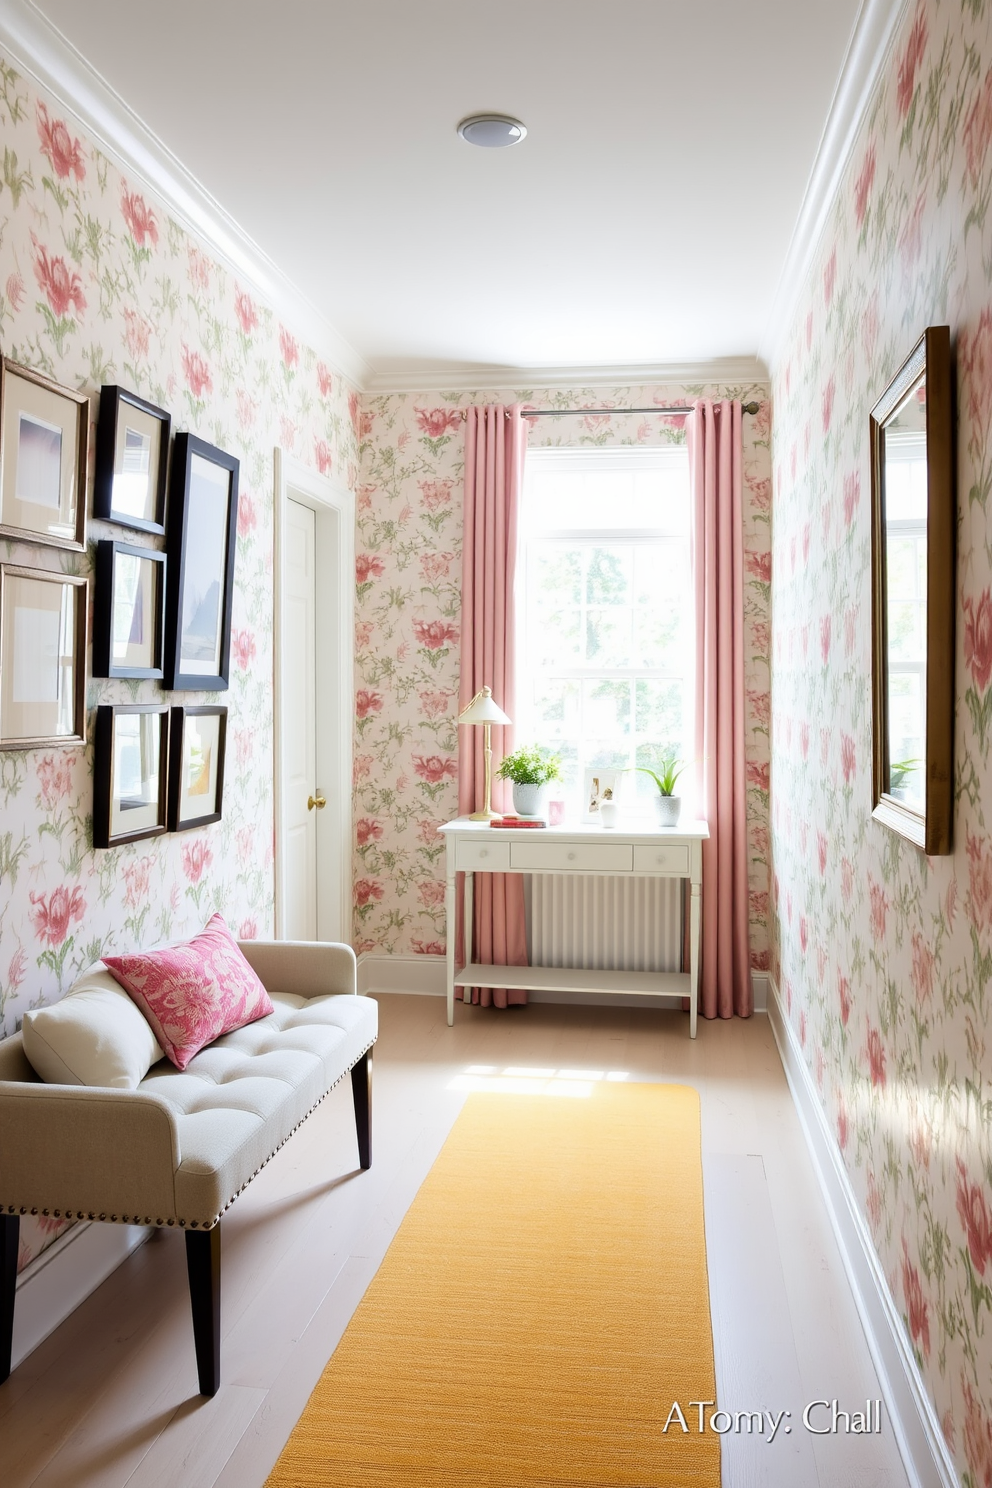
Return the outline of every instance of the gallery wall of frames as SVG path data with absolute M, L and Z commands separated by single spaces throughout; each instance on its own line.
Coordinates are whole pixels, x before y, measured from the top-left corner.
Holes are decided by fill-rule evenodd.
M 93 492 L 93 516 L 133 534 L 133 540 L 102 538 L 96 544 L 93 604 L 93 677 L 157 681 L 171 691 L 217 692 L 228 689 L 237 528 L 239 459 L 186 432 L 171 438 L 172 415 L 118 385 L 104 385 L 100 393 Z M 135 703 L 99 705 L 96 716 L 92 845 L 104 849 L 219 822 L 222 812 L 227 707 Z M 85 692 L 89 579 L 14 562 L 0 563 L 0 750 L 82 745 L 86 740 Z M 10 541 L 85 552 L 89 426 L 87 397 L 4 357 L 0 363 L 0 533 Z

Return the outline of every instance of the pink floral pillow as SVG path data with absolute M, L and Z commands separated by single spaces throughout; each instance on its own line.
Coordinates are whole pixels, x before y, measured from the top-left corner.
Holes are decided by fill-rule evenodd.
M 239 948 L 220 914 L 213 915 L 202 932 L 189 942 L 152 952 L 103 958 L 104 964 L 144 1014 L 165 1054 L 182 1071 L 198 1051 L 218 1037 L 254 1021 L 274 1011 L 268 993 Z

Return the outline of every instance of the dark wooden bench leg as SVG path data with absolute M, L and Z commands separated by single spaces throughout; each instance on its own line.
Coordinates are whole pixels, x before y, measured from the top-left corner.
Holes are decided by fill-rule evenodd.
M 208 1230 L 186 1230 L 185 1234 L 189 1285 L 199 1386 L 201 1395 L 212 1396 L 216 1394 L 220 1384 L 220 1312 L 221 1256 L 220 1223 Z
M 372 1048 L 351 1068 L 351 1076 L 359 1153 L 361 1169 L 367 1170 L 371 1167 L 372 1125 Z
M 12 1345 L 19 1237 L 20 1215 L 0 1215 L 0 1384 L 9 1377 L 11 1371 Z

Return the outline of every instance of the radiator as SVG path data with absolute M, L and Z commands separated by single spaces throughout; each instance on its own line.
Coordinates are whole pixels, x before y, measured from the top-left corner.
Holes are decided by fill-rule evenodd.
M 682 966 L 682 880 L 628 875 L 622 876 L 533 874 L 525 878 L 530 965 L 598 970 L 678 972 Z

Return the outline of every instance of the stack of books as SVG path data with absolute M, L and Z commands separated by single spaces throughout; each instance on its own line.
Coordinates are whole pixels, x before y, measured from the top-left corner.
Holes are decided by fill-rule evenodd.
M 526 818 L 512 815 L 492 819 L 489 824 L 493 828 L 523 828 L 528 829 L 545 828 L 547 824 L 544 820 L 536 818 Z

